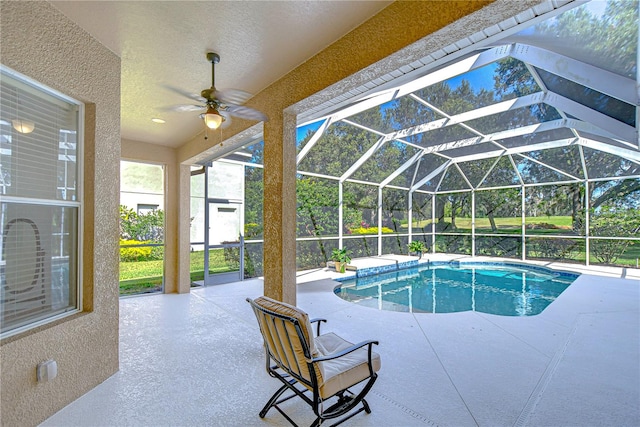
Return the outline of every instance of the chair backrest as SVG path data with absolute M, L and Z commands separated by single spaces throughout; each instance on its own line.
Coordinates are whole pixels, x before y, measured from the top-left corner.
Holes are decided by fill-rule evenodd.
M 253 300 L 247 299 L 253 308 L 263 337 L 266 350 L 273 361 L 280 367 L 310 389 L 316 388 L 318 384 L 322 384 L 322 376 L 319 365 L 311 365 L 311 358 L 318 355 L 308 314 L 294 306 L 265 297 L 260 297 Z

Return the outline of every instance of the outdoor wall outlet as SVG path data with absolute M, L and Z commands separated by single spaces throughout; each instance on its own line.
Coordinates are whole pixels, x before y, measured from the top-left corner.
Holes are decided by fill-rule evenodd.
M 57 376 L 57 364 L 55 360 L 50 359 L 46 361 L 42 362 L 37 365 L 37 378 L 38 382 L 44 382 L 49 381 L 53 379 Z

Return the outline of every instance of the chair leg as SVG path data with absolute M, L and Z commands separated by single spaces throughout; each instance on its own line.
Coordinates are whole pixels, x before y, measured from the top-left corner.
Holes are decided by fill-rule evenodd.
M 367 414 L 370 414 L 371 412 L 371 410 L 366 400 L 364 399 L 362 399 L 362 403 L 364 407 L 364 409 Z
M 271 407 L 272 407 L 276 404 L 279 397 L 289 388 L 287 385 L 283 385 L 280 389 L 277 390 L 264 407 L 260 412 L 259 414 L 260 418 L 264 418 Z

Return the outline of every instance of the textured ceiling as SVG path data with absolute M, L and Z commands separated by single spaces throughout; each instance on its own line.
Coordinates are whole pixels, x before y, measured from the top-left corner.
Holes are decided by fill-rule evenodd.
M 195 136 L 203 130 L 203 123 L 195 112 L 166 112 L 167 107 L 190 103 L 189 99 L 168 89 L 168 85 L 194 95 L 211 86 L 211 66 L 205 56 L 207 51 L 216 51 L 222 58 L 216 69 L 216 87 L 220 89 L 233 88 L 256 94 L 387 6 L 390 1 L 109 1 L 51 1 L 53 5 L 122 59 L 121 138 L 177 147 Z M 151 122 L 153 116 L 166 119 L 165 125 Z

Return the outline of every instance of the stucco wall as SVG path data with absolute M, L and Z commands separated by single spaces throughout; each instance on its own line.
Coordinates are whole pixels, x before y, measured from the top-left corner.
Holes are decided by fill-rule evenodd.
M 83 254 L 83 303 L 85 312 L 44 327 L 6 339 L 0 344 L 1 406 L 0 425 L 5 426 L 23 426 L 36 425 L 116 372 L 118 368 L 118 220 L 120 141 L 120 59 L 101 45 L 46 2 L 24 2 L 2 1 L 0 5 L 0 61 L 5 65 L 31 78 L 85 103 L 85 194 Z M 58 376 L 49 383 L 36 382 L 36 364 L 47 359 L 55 359 L 58 365 Z

